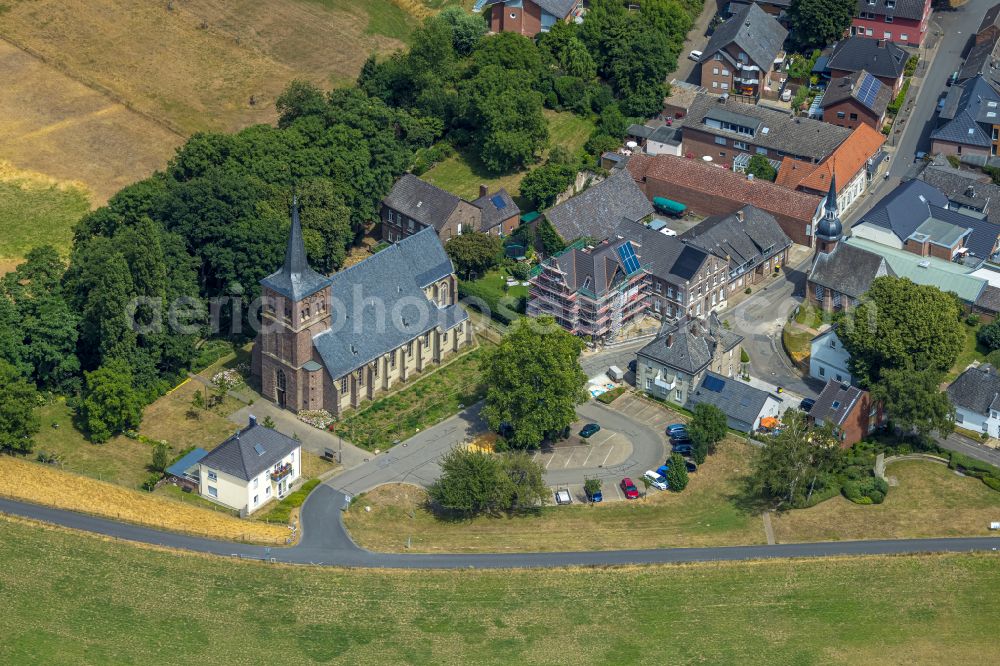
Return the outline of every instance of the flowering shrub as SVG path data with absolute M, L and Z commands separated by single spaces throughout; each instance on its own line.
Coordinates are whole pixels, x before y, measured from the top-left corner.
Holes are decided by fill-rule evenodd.
M 334 423 L 336 419 L 327 410 L 307 410 L 298 412 L 297 417 L 303 422 L 320 429 L 328 429 L 330 425 Z
M 244 382 L 244 378 L 238 367 L 221 371 L 213 376 L 211 381 L 215 386 L 222 387 L 229 389 L 242 385 Z

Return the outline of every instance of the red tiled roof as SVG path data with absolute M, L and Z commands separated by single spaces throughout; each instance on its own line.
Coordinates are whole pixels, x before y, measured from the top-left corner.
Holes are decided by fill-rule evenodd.
M 807 221 L 812 220 L 821 201 L 821 197 L 788 189 L 762 179 L 750 180 L 744 175 L 694 159 L 670 155 L 635 155 L 628 160 L 627 168 L 636 181 L 641 182 L 645 178 L 685 187 L 745 204 L 749 204 L 775 215 L 782 215 Z
M 788 157 L 784 158 L 776 180 L 776 184 L 792 189 L 805 188 L 819 192 L 828 192 L 831 174 L 836 173 L 840 191 L 848 186 L 860 169 L 864 168 L 867 160 L 876 154 L 886 139 L 881 133 L 863 122 L 852 133 L 830 156 L 819 165 L 815 165 Z

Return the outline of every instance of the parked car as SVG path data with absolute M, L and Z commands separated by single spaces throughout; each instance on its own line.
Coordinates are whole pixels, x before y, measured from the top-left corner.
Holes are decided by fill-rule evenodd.
M 581 430 L 579 435 L 583 438 L 588 438 L 600 431 L 600 426 L 595 423 L 587 423 Z
M 939 114 L 943 111 L 946 99 L 947 99 L 947 93 L 942 93 L 939 98 L 937 104 L 937 113 Z
M 585 493 L 589 502 L 598 503 L 603 501 L 603 495 L 600 489 L 592 491 L 585 489 Z
M 624 495 L 625 495 L 626 499 L 637 499 L 639 495 L 638 489 L 629 477 L 626 477 L 621 480 L 620 486 Z
M 688 58 L 696 62 L 700 60 L 703 54 L 701 50 L 693 50 L 689 53 Z
M 692 473 L 696 472 L 698 468 L 697 464 L 689 460 L 685 460 L 685 468 L 688 473 Z
M 799 405 L 799 409 L 805 412 L 808 412 L 812 409 L 816 402 L 816 400 L 811 398 L 804 398 Z
M 558 505 L 567 505 L 572 503 L 572 497 L 570 493 L 567 489 L 561 488 L 555 491 L 555 500 Z
M 692 444 L 692 441 L 687 433 L 685 433 L 669 437 L 672 445 L 683 444 Z
M 668 484 L 665 477 L 652 470 L 648 470 L 644 473 L 644 477 L 649 481 L 651 485 L 659 490 L 667 490 Z
M 669 464 L 669 460 L 664 464 L 657 468 L 656 472 L 662 476 L 666 477 L 666 475 L 670 468 Z
M 693 452 L 693 448 L 692 444 L 688 443 L 682 443 L 678 444 L 672 444 L 672 452 L 676 453 L 680 453 L 682 455 L 691 455 Z
M 634 374 L 637 370 L 637 363 L 636 359 L 631 361 L 630 360 L 627 366 L 629 371 L 633 372 Z
M 686 424 L 677 423 L 671 424 L 666 427 L 666 433 L 668 436 L 673 434 L 675 432 L 681 431 L 686 433 Z

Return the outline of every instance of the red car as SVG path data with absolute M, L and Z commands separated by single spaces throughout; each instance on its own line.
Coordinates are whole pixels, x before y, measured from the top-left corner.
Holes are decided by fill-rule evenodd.
M 622 479 L 620 486 L 627 500 L 628 499 L 635 499 L 639 498 L 639 493 L 637 488 L 630 478 L 627 477 Z

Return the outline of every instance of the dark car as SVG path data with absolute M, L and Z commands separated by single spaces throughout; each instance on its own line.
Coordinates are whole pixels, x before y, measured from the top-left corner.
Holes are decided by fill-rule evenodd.
M 692 473 L 697 471 L 698 467 L 694 462 L 689 460 L 685 460 L 685 468 L 688 473 Z
M 692 440 L 690 438 L 687 433 L 684 433 L 680 435 L 675 435 L 670 437 L 670 441 L 672 445 L 683 444 L 692 444 Z
M 636 359 L 631 361 L 630 360 L 627 366 L 629 371 L 633 372 L 634 374 L 637 370 L 637 363 Z
M 680 453 L 682 455 L 691 455 L 693 452 L 693 446 L 689 443 L 682 443 L 678 444 L 672 444 L 672 452 L 676 453 Z
M 588 438 L 600 431 L 600 426 L 595 423 L 587 423 L 581 430 L 579 435 L 583 438 Z
M 804 398 L 799 405 L 799 409 L 805 412 L 808 412 L 812 409 L 816 402 L 816 400 L 811 398 Z
M 666 427 L 666 434 L 671 435 L 677 432 L 687 432 L 686 424 L 678 423 L 674 423 L 676 424 L 671 424 Z

